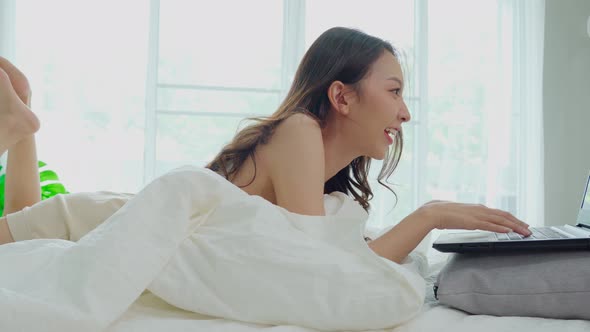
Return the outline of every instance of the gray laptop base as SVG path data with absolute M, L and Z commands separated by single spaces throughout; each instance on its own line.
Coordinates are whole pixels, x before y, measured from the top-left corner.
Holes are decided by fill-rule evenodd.
M 505 241 L 471 241 L 463 239 L 461 242 L 452 242 L 452 240 L 446 237 L 450 241 L 438 241 L 433 244 L 433 248 L 442 252 L 456 252 L 460 253 L 477 252 L 495 252 L 518 251 L 523 251 L 530 250 L 534 251 L 557 250 L 590 250 L 590 238 L 577 238 L 557 239 L 535 240 Z

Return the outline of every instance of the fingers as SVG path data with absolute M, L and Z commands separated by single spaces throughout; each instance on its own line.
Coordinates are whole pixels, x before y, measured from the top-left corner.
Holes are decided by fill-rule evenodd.
M 520 220 L 515 217 L 510 213 L 509 212 L 497 209 L 490 209 L 491 211 L 492 212 L 519 225 L 522 227 L 527 228 L 530 226 L 528 224 Z
M 523 235 L 524 236 L 528 236 L 531 234 L 530 230 L 526 227 L 521 225 L 521 223 L 517 223 L 505 218 L 498 215 L 490 214 L 483 218 L 484 220 L 497 225 L 507 228 Z
M 494 209 L 490 209 L 492 213 L 487 215 L 481 219 L 483 219 L 486 221 L 509 229 L 514 231 L 524 236 L 528 236 L 532 234 L 530 230 L 528 229 L 528 225 L 512 216 L 510 213 L 503 211 Z
M 445 201 L 431 201 L 426 204 L 428 210 L 435 211 L 430 215 L 438 217 L 437 229 L 453 229 L 457 228 L 468 229 L 477 229 L 503 233 L 514 231 L 526 237 L 532 234 L 529 229 L 529 225 L 518 219 L 508 212 L 498 209 L 489 208 L 484 205 L 478 204 L 446 203 Z
M 508 212 L 503 210 L 490 208 L 486 207 L 485 205 L 479 204 L 485 217 L 483 219 L 486 221 L 501 225 L 501 226 L 509 228 L 523 235 L 527 236 L 531 235 L 528 224 L 518 219 Z
M 477 223 L 476 222 L 474 229 L 476 229 L 494 232 L 501 233 L 507 233 L 512 231 L 512 229 L 501 225 L 490 222 L 481 221 Z
M 510 213 L 506 211 L 498 209 L 490 208 L 482 204 L 476 204 L 484 210 L 500 216 L 518 224 L 522 227 L 528 228 L 530 225 L 520 220 L 515 217 Z

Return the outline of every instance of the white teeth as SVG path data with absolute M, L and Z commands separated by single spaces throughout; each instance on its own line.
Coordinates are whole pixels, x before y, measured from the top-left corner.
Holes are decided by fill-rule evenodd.
M 395 136 L 397 132 L 397 130 L 389 128 L 386 128 L 385 130 L 388 134 L 393 135 Z

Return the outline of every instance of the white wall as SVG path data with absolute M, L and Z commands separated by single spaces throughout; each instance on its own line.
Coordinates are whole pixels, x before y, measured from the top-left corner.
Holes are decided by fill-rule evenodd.
M 545 225 L 553 225 L 567 223 L 574 224 L 579 210 L 585 177 L 590 170 L 590 38 L 587 31 L 587 21 L 590 14 L 590 0 L 546 0 L 543 100 L 545 141 Z

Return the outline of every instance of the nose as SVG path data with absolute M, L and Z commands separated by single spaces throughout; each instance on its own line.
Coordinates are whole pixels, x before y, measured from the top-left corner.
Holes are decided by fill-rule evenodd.
M 403 100 L 400 111 L 399 116 L 402 121 L 402 122 L 406 122 L 410 121 L 411 117 L 411 116 L 408 109 L 406 104 Z

